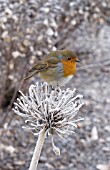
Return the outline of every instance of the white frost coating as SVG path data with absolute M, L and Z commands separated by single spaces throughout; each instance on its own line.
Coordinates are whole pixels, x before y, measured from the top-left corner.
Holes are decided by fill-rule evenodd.
M 20 90 L 21 96 L 21 97 L 17 99 L 17 103 L 14 103 L 15 107 L 13 109 L 15 113 L 25 118 L 25 124 L 26 124 L 23 128 L 29 131 L 33 132 L 34 135 L 39 135 L 42 130 L 42 129 L 46 129 L 46 134 L 53 136 L 55 133 L 62 137 L 66 134 L 73 133 L 74 133 L 74 128 L 77 128 L 77 122 L 83 120 L 83 118 L 79 118 L 75 120 L 75 117 L 82 106 L 83 104 L 82 100 L 81 100 L 83 96 L 81 95 L 76 95 L 75 97 L 75 89 L 72 90 L 68 88 L 65 90 L 60 89 L 62 88 L 56 87 L 52 87 L 46 83 L 39 83 L 37 82 L 36 84 L 29 87 L 29 91 L 27 95 L 24 95 Z M 52 144 L 54 148 L 55 153 L 57 151 L 57 154 L 61 152 L 59 151 L 57 149 L 55 150 L 55 146 L 53 143 L 53 138 L 52 140 Z

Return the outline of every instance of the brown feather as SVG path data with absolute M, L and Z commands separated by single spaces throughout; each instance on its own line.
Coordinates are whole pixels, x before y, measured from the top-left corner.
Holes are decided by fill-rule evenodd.
M 30 69 L 29 72 L 37 71 L 38 72 L 44 70 L 48 68 L 48 63 L 44 61 L 40 61 Z
M 49 53 L 46 57 L 44 61 L 40 61 L 32 67 L 29 71 L 29 73 L 33 73 L 30 75 L 29 75 L 25 78 L 24 79 L 24 80 L 28 79 L 34 75 L 39 73 L 44 74 L 46 72 L 52 72 L 52 69 L 56 68 L 58 63 L 60 62 L 67 61 L 68 61 L 68 57 L 72 57 L 70 58 L 75 61 L 74 59 L 76 59 L 76 54 L 73 52 L 69 50 L 56 50 L 58 51 L 53 51 Z M 62 58 L 63 57 L 65 58 Z

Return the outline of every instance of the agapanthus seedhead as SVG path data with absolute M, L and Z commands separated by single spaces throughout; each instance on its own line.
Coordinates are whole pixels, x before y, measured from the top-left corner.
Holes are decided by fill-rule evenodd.
M 53 142 L 53 135 L 56 133 L 61 137 L 65 135 L 65 134 L 74 133 L 74 128 L 78 127 L 77 126 L 76 122 L 77 122 L 84 119 L 83 118 L 79 118 L 75 121 L 75 117 L 83 104 L 82 100 L 81 100 L 83 96 L 81 95 L 76 95 L 75 97 L 75 90 L 76 89 L 72 90 L 68 88 L 65 90 L 63 90 L 59 87 L 52 87 L 46 83 L 38 83 L 38 81 L 35 85 L 31 85 L 29 88 L 29 92 L 25 96 L 20 90 L 21 96 L 21 97 L 17 99 L 17 102 L 13 104 L 15 105 L 14 109 L 13 109 L 15 113 L 25 118 L 25 123 L 26 125 L 22 127 L 34 133 L 34 135 L 39 135 L 39 133 L 43 130 L 41 129 L 45 129 L 47 134 L 52 136 L 52 140 L 53 150 L 56 150 L 57 154 L 60 153 L 56 148 Z

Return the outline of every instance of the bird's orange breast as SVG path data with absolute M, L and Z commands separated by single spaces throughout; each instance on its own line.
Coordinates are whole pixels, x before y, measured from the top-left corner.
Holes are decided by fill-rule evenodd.
M 71 76 L 69 75 L 74 75 L 76 71 L 76 63 L 71 61 L 66 61 L 62 60 L 61 62 L 63 63 L 64 77 Z

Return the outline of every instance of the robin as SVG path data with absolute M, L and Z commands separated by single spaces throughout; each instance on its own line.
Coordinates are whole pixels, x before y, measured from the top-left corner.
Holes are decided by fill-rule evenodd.
M 73 77 L 76 72 L 76 62 L 80 62 L 79 61 L 75 53 L 69 50 L 65 50 L 67 49 L 63 50 L 59 50 L 51 52 L 46 56 L 45 60 L 40 61 L 36 64 L 33 66 L 31 70 L 29 70 L 29 73 L 33 73 L 32 74 L 25 78 L 24 79 L 24 80 L 28 79 L 36 74 L 45 81 L 49 84 L 55 86 L 61 86 L 69 82 L 72 77 Z

